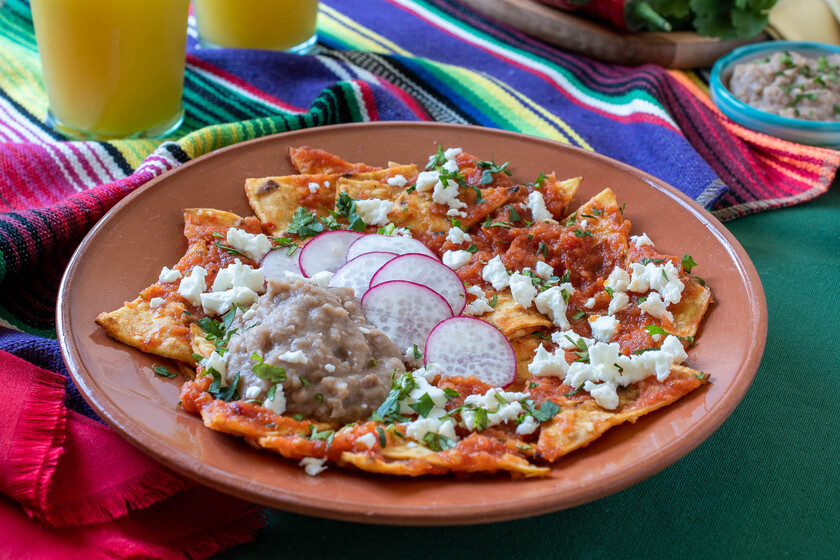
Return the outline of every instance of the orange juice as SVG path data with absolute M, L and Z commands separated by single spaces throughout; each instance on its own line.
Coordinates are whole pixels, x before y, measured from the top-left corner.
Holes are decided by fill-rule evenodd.
M 170 131 L 179 125 L 183 117 L 182 99 L 189 0 L 30 0 L 52 120 L 58 128 L 78 135 L 97 138 L 159 135 Z
M 318 0 L 194 0 L 193 3 L 198 30 L 202 46 L 281 50 L 293 52 L 305 52 L 314 44 L 316 27 Z

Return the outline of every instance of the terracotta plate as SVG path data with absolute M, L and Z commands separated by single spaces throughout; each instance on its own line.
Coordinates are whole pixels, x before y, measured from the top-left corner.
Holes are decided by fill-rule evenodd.
M 696 447 L 724 421 L 744 395 L 758 367 L 766 339 L 767 317 L 763 290 L 755 269 L 741 246 L 715 218 L 673 188 L 640 171 L 604 157 L 534 137 L 483 128 L 429 123 L 374 123 L 315 128 L 263 138 L 222 149 L 188 163 L 160 177 L 121 201 L 88 235 L 69 264 L 61 288 L 58 310 L 58 338 L 74 381 L 95 411 L 120 434 L 156 460 L 202 483 L 255 502 L 295 512 L 352 521 L 420 525 L 477 523 L 529 516 L 577 505 L 618 491 L 661 470 Z M 182 412 L 177 406 L 180 381 L 155 376 L 151 368 L 157 359 L 113 341 L 93 323 L 98 312 L 115 309 L 156 280 L 162 266 L 176 263 L 185 250 L 181 208 L 213 207 L 248 215 L 250 210 L 242 189 L 245 178 L 292 173 L 285 147 L 307 145 L 328 150 L 348 160 L 385 166 L 390 161 L 423 163 L 439 142 L 496 161 L 510 161 L 515 180 L 531 181 L 541 172 L 556 171 L 560 177 L 584 175 L 577 201 L 581 203 L 605 187 L 614 189 L 636 233 L 647 232 L 664 254 L 691 254 L 699 264 L 696 270 L 712 288 L 716 300 L 689 355 L 688 365 L 711 374 L 712 383 L 669 407 L 611 431 L 595 443 L 557 462 L 547 479 L 517 481 L 503 475 L 466 480 L 453 478 L 395 479 L 332 468 L 312 478 L 291 461 L 249 448 L 242 440 L 206 429 L 198 418 Z

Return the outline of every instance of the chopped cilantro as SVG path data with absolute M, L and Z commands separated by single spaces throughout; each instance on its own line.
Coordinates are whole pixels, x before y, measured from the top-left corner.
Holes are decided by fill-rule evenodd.
M 538 178 L 533 183 L 529 183 L 529 185 L 533 187 L 535 189 L 540 189 L 548 178 L 543 172 L 539 173 Z
M 421 416 L 425 418 L 429 413 L 435 406 L 433 401 L 428 393 L 424 393 L 418 400 L 418 402 L 416 403 L 409 404 L 410 408 L 411 408 Z
M 293 414 L 292 418 L 297 421 L 301 421 L 304 419 L 304 415 L 299 413 L 294 415 Z
M 493 177 L 493 173 L 503 173 L 507 175 L 511 175 L 511 172 L 507 168 L 510 162 L 506 162 L 498 166 L 494 161 L 476 161 L 477 167 L 483 170 L 482 174 L 481 183 L 483 185 L 487 185 L 492 183 L 494 179 Z
M 165 366 L 159 366 L 153 363 L 153 369 L 156 374 L 173 380 L 176 376 L 176 374 L 172 372 Z
M 575 223 L 577 215 L 577 213 L 575 212 L 569 216 L 566 222 L 565 221 L 565 226 L 571 226 Z
M 337 213 L 343 216 L 347 219 L 349 224 L 347 229 L 350 230 L 359 232 L 363 231 L 366 225 L 364 221 L 358 216 L 356 206 L 356 199 L 351 198 L 347 193 L 344 192 L 339 194 L 339 197 L 335 205 Z
M 284 368 L 281 366 L 276 366 L 265 363 L 263 357 L 256 353 L 253 353 L 250 359 L 256 363 L 250 367 L 254 374 L 261 379 L 268 380 L 274 383 L 283 383 L 287 378 Z
M 547 257 L 547 246 L 545 242 L 541 241 L 538 248 L 537 252 L 538 254 L 542 254 Z
M 274 400 L 276 395 L 277 385 L 275 384 L 271 386 L 267 392 L 266 396 L 266 400 L 268 401 L 272 401 Z
M 444 389 L 444 393 L 446 398 L 451 401 L 460 396 L 458 392 L 451 388 L 448 387 Z
M 572 391 L 571 391 L 562 395 L 565 397 L 568 397 L 573 396 L 581 392 L 583 388 L 583 383 L 581 383 L 581 385 Z
M 591 237 L 592 235 L 591 231 L 578 229 L 573 231 L 576 237 L 580 238 L 587 237 Z
M 681 262 L 684 269 L 686 273 L 690 273 L 691 271 L 697 264 L 690 255 L 684 254 Z
M 489 425 L 488 411 L 486 409 L 479 407 L 474 409 L 475 418 L 474 416 L 474 427 L 476 431 L 482 431 L 488 427 Z
M 431 170 L 439 166 L 442 166 L 446 161 L 445 153 L 444 149 L 442 145 L 438 145 L 438 149 L 436 154 L 430 157 L 428 162 L 425 167 L 426 170 Z
M 539 408 L 535 408 L 535 404 L 533 400 L 529 399 L 524 399 L 524 408 L 540 423 L 544 422 L 550 419 L 559 412 L 560 408 L 557 404 L 550 400 L 545 400 Z
M 224 388 L 221 387 L 221 374 L 213 368 L 209 368 L 208 372 L 213 376 L 213 381 L 207 391 L 209 393 L 216 398 L 229 403 L 234 397 L 240 377 L 240 373 L 237 372 L 231 384 Z
M 316 395 L 315 393 L 314 399 L 318 404 L 323 403 L 323 395 L 319 393 L 317 393 Z
M 232 247 L 225 245 L 218 241 L 214 242 L 214 244 L 217 247 L 233 255 L 237 255 L 242 256 L 247 258 L 246 254 Z
M 296 235 L 301 239 L 312 237 L 324 231 L 324 225 L 319 221 L 316 213 L 300 205 L 294 213 L 291 221 L 285 231 L 289 234 Z
M 379 426 L 376 427 L 376 428 L 379 438 L 380 446 L 384 448 L 385 447 L 387 446 L 387 438 L 384 430 Z
M 473 254 L 477 252 L 477 245 L 473 244 L 471 244 L 466 250 L 466 252 Z
M 705 373 L 701 371 L 701 372 L 693 374 L 695 378 L 699 379 L 700 380 L 704 379 L 706 376 L 706 374 Z
M 587 313 L 579 308 L 579 307 L 575 306 L 575 309 L 577 309 L 577 311 L 572 317 L 573 320 L 578 320 L 583 317 Z
M 512 206 L 514 205 L 507 205 L 506 209 L 507 208 L 509 212 L 509 216 L 512 223 L 513 222 L 521 221 L 521 217 L 514 207 Z
M 329 446 L 332 442 L 335 434 L 334 430 L 330 430 L 318 431 L 317 426 L 310 424 L 309 427 L 310 431 L 309 438 L 311 440 L 322 440 L 327 442 Z
M 423 438 L 424 443 L 432 450 L 438 452 L 453 448 L 457 445 L 455 442 L 446 436 L 433 432 L 428 432 Z
M 538 383 L 531 381 L 533 382 L 529 382 L 528 387 L 529 389 L 533 389 L 537 387 L 538 385 Z

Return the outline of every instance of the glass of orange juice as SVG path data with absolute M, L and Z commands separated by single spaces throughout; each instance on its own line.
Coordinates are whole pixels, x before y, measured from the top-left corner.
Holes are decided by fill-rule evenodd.
M 189 0 L 31 0 L 32 13 L 49 104 L 48 123 L 61 132 L 81 138 L 100 139 L 138 137 L 161 137 L 175 130 L 183 120 L 182 96 L 186 51 L 186 34 Z
M 280 50 L 288 52 L 303 54 L 309 51 L 316 41 L 316 24 L 319 0 L 192 0 L 199 36 L 199 42 L 202 47 L 213 48 L 223 47 Z

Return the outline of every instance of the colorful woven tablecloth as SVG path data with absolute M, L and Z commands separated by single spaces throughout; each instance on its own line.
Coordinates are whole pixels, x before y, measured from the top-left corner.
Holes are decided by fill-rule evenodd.
M 630 68 L 605 64 L 550 47 L 449 0 L 324 0 L 319 10 L 319 42 L 312 55 L 298 56 L 272 52 L 196 49 L 194 25 L 190 26 L 184 98 L 187 114 L 183 125 L 169 139 L 98 142 L 72 142 L 44 126 L 47 104 L 27 0 L 7 0 L 0 9 L 0 328 L 0 339 L 0 349 L 44 370 L 32 374 L 63 396 L 68 425 L 93 430 L 84 417 L 95 418 L 66 376 L 56 343 L 54 317 L 57 288 L 66 263 L 86 232 L 119 200 L 161 173 L 220 147 L 269 134 L 319 125 L 378 120 L 432 120 L 514 130 L 593 150 L 642 169 L 670 183 L 725 220 L 810 200 L 828 190 L 840 161 L 838 152 L 796 145 L 745 130 L 724 118 L 710 102 L 704 83 L 698 74 L 665 70 L 651 65 Z M 192 556 L 202 556 L 244 538 L 239 534 L 195 551 Z M 116 518 L 156 500 L 146 500 L 99 513 Z M 161 496 L 193 491 L 175 477 Z M 254 513 L 242 505 L 241 517 Z M 0 514 L 10 506 L 0 500 Z

